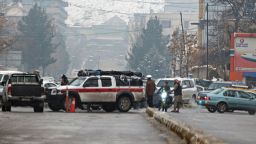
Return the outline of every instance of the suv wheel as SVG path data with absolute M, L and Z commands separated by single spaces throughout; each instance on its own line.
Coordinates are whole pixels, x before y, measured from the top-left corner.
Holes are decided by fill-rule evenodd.
M 43 112 L 44 110 L 44 102 L 43 102 L 36 104 L 34 107 L 34 112 Z
M 50 104 L 50 102 L 48 105 L 51 110 L 55 112 L 58 112 L 61 108 L 62 107 L 54 104 Z
M 255 111 L 251 110 L 253 111 L 249 111 L 247 112 L 251 115 L 254 115 L 255 113 Z
M 132 103 L 131 102 L 130 98 L 126 96 L 122 96 L 118 99 L 117 104 L 118 108 L 120 112 L 128 112 L 131 108 Z
M 11 105 L 9 103 L 5 104 L 3 102 L 2 109 L 3 112 L 9 112 L 7 111 L 11 112 Z
M 6 112 L 5 105 L 2 105 L 2 112 Z
M 217 109 L 219 113 L 223 113 L 227 111 L 227 104 L 222 102 L 217 105 Z

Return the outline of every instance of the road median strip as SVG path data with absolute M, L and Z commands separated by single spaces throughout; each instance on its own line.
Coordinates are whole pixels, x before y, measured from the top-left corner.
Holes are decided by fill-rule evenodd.
M 180 122 L 179 122 L 170 116 L 166 114 L 156 111 L 152 108 L 148 108 L 147 107 L 146 112 L 149 116 L 154 118 L 155 120 L 164 125 L 169 129 L 174 132 L 188 143 L 191 144 L 224 144 L 224 142 L 212 136 L 210 136 L 204 133 L 204 132 L 191 127 L 184 123 Z

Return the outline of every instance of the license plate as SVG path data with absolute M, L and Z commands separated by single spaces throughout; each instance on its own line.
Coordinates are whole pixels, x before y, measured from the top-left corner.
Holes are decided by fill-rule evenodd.
M 30 101 L 30 99 L 28 99 L 22 98 L 22 101 Z

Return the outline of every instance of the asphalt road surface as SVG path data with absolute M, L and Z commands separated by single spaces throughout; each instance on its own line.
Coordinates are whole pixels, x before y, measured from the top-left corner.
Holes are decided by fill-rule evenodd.
M 215 113 L 209 113 L 206 109 L 202 107 L 202 108 L 199 107 L 195 109 L 181 109 L 181 113 L 173 113 L 169 112 L 167 113 L 176 119 L 184 122 L 193 127 L 199 128 L 207 133 L 223 140 L 228 143 L 233 144 L 256 144 L 256 115 L 249 115 L 248 112 L 238 111 L 232 112 L 228 112 L 221 114 L 217 112 Z
M 12 112 L 8 112 L 6 113 L 0 112 L 0 144 L 166 144 L 166 135 L 161 132 L 151 123 L 145 118 L 144 111 L 133 111 L 126 113 L 122 113 L 116 112 L 112 113 L 98 112 L 91 113 L 83 112 L 74 113 L 54 112 L 47 110 L 43 113 L 33 113 L 32 108 L 12 108 Z

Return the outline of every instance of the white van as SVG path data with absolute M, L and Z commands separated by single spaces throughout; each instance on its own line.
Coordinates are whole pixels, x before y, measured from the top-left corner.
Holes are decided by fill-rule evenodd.
M 160 89 L 163 85 L 165 81 L 167 81 L 169 86 L 170 86 L 171 90 L 173 89 L 174 85 L 174 80 L 176 79 L 180 81 L 181 81 L 182 91 L 183 96 L 182 98 L 184 103 L 189 103 L 189 102 L 192 98 L 193 97 L 197 96 L 198 91 L 197 90 L 197 86 L 196 88 L 195 81 L 193 79 L 187 78 L 181 78 L 177 77 L 179 78 L 163 78 L 157 79 L 155 82 L 157 90 L 158 89 Z M 173 95 L 173 94 L 174 93 L 170 94 Z

